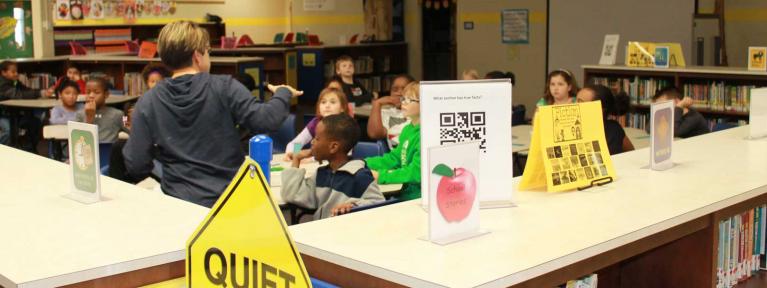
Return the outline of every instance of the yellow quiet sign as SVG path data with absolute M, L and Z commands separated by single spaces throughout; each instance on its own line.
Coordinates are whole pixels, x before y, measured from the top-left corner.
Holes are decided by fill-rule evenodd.
M 283 217 L 278 206 L 271 197 L 269 187 L 257 163 L 248 158 L 239 170 L 232 182 L 215 204 L 208 215 L 188 241 L 186 264 L 188 287 L 311 287 L 310 281 L 300 256 L 289 234 Z
M 549 191 L 554 192 L 588 188 L 594 185 L 603 185 L 611 182 L 616 178 L 605 136 L 601 105 L 599 101 L 585 103 L 547 106 L 540 107 L 534 118 L 533 130 L 528 159 L 519 186 L 519 190 L 527 190 L 537 188 L 545 188 Z

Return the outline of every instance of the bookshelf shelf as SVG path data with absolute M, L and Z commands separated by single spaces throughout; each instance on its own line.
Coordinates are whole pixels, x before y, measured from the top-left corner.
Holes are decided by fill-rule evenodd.
M 692 106 L 711 122 L 711 126 L 718 122 L 737 121 L 742 124 L 747 120 L 750 95 L 750 89 L 758 87 L 767 87 L 767 72 L 759 71 L 750 71 L 744 68 L 732 67 L 709 67 L 703 66 L 677 67 L 665 69 L 640 67 L 631 67 L 620 65 L 609 66 L 605 65 L 584 65 L 584 83 L 597 83 L 606 84 L 615 90 L 627 92 L 631 98 L 634 113 L 628 114 L 623 124 L 630 127 L 642 128 L 649 113 L 649 103 L 652 96 L 658 89 L 673 85 L 680 89 L 684 95 L 693 98 L 695 104 Z

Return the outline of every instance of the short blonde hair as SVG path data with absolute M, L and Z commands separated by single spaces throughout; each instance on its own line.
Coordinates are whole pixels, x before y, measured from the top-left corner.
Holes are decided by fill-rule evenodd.
M 463 80 L 476 80 L 480 79 L 480 77 L 477 71 L 478 70 L 473 69 L 463 70 L 462 76 Z
M 164 26 L 159 35 L 158 40 L 158 52 L 163 63 L 173 70 L 184 68 L 191 66 L 194 52 L 198 52 L 204 54 L 210 47 L 210 39 L 207 31 L 191 21 L 175 21 Z
M 403 96 L 411 95 L 415 95 L 415 99 L 420 100 L 419 89 L 420 91 L 420 82 L 418 81 L 413 81 L 406 85 L 403 90 L 402 93 Z

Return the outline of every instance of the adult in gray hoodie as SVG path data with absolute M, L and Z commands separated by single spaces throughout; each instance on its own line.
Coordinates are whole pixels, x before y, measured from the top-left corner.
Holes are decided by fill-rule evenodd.
M 154 158 L 162 164 L 161 188 L 166 194 L 210 208 L 226 188 L 244 159 L 245 153 L 241 148 L 237 124 L 257 133 L 276 129 L 288 115 L 291 97 L 303 94 L 288 86 L 268 86 L 274 95 L 270 101 L 261 103 L 240 83 L 228 76 L 210 74 L 209 38 L 206 30 L 189 21 L 178 21 L 166 25 L 159 34 L 158 49 L 162 62 L 173 70 L 173 76 L 159 83 L 139 100 L 132 116 L 131 135 L 123 150 L 127 172 L 132 178 L 142 179 L 151 173 Z

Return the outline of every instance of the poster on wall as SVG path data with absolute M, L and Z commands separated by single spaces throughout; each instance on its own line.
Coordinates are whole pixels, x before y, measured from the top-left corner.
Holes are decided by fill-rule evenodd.
M 83 4 L 81 0 L 70 0 L 70 16 L 72 20 L 82 20 L 84 17 Z
M 304 0 L 304 2 L 303 7 L 304 11 L 331 11 L 335 10 L 335 0 Z
M 104 19 L 105 9 L 103 1 L 104 0 L 92 0 L 91 4 L 90 15 L 89 17 L 92 19 Z
M 31 5 L 31 1 L 16 1 L 15 3 L 7 2 L 0 2 L 0 59 L 5 58 L 12 58 L 33 57 L 33 47 Z
M 70 20 L 70 5 L 69 0 L 57 0 L 54 8 L 54 12 L 56 20 Z
M 508 44 L 529 44 L 529 9 L 504 9 L 502 12 L 501 28 L 502 32 L 502 42 Z

